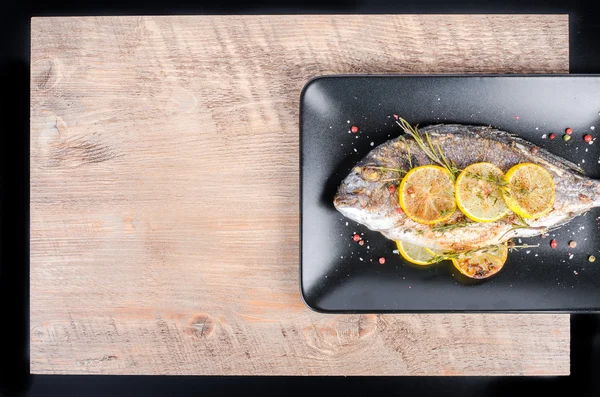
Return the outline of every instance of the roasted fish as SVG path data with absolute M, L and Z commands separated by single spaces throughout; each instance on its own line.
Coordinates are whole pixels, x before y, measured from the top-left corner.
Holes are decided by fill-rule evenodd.
M 525 221 L 512 213 L 497 221 L 486 223 L 471 222 L 458 210 L 447 220 L 440 224 L 428 225 L 418 223 L 408 218 L 399 208 L 397 190 L 389 187 L 399 185 L 402 177 L 398 171 L 433 163 L 415 140 L 408 136 L 402 135 L 373 149 L 354 167 L 339 187 L 334 199 L 335 208 L 347 217 L 393 240 L 399 240 L 441 251 L 463 251 L 499 244 L 515 237 L 528 237 L 539 235 L 562 225 L 591 209 L 600 206 L 600 181 L 587 178 L 578 166 L 507 132 L 501 131 L 490 127 L 449 124 L 428 126 L 420 130 L 422 134 L 428 135 L 433 145 L 440 148 L 450 162 L 460 169 L 474 163 L 488 162 L 497 166 L 504 172 L 519 163 L 535 163 L 545 168 L 552 176 L 555 186 L 555 200 L 552 210 L 541 218 Z

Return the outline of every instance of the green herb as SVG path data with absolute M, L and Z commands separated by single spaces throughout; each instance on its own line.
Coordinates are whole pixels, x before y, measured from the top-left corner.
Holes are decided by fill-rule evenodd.
M 543 231 L 540 233 L 545 233 L 543 232 L 547 231 L 547 227 L 542 226 L 538 227 L 533 227 L 528 224 L 523 217 L 518 214 L 515 214 L 517 222 L 518 223 L 513 223 L 513 226 L 503 234 L 503 235 L 499 237 L 502 238 L 507 234 L 515 230 L 522 229 L 527 229 L 538 230 Z
M 401 178 L 403 177 L 398 177 L 400 178 L 393 178 L 383 179 L 378 182 L 396 182 L 403 179 Z
M 397 168 L 393 168 L 378 166 L 365 165 L 363 168 L 376 169 L 376 170 L 385 171 L 397 172 L 406 174 L 408 172 L 404 170 Z
M 441 166 L 449 171 L 454 180 L 460 171 L 453 162 L 449 161 L 448 160 L 439 145 L 434 145 L 428 133 L 425 133 L 424 137 L 418 130 L 416 126 L 412 127 L 405 119 L 401 118 L 397 122 L 400 127 L 402 128 L 405 133 L 413 138 L 419 147 L 431 161 Z
M 459 228 L 468 226 L 472 224 L 473 224 L 473 222 L 464 220 L 466 221 L 463 221 L 450 224 L 442 225 L 438 225 L 434 226 L 431 230 L 435 232 L 443 232 L 456 229 Z
M 492 183 L 501 187 L 506 187 L 508 184 L 499 177 L 494 175 L 490 173 L 486 176 L 487 175 L 482 175 L 479 173 L 473 173 L 469 172 L 466 176 L 473 179 L 478 180 L 486 181 L 487 182 Z
M 497 250 L 501 248 L 501 245 L 492 245 L 470 250 L 462 251 L 450 251 L 444 252 L 439 254 L 434 252 L 427 248 L 424 248 L 434 257 L 431 259 L 431 263 L 436 263 L 445 260 L 457 259 L 462 256 L 468 256 L 474 254 L 479 254 L 492 252 Z M 517 249 L 539 247 L 539 244 L 535 245 L 521 244 L 523 245 L 515 245 L 509 246 L 509 250 L 512 251 Z
M 535 248 L 539 247 L 539 244 L 533 245 L 526 244 L 518 245 L 511 245 L 509 244 L 508 248 L 510 252 L 514 251 L 515 250 L 526 248 Z
M 516 216 L 521 225 L 528 227 L 529 225 L 521 215 L 515 213 Z

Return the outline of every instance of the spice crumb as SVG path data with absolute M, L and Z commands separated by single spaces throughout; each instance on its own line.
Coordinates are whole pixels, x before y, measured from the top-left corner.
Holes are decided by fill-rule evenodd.
M 569 247 L 571 248 L 575 248 L 577 246 L 577 242 L 575 240 L 571 240 L 568 244 Z
M 588 261 L 591 262 L 595 262 L 596 259 L 594 255 L 590 255 L 588 258 Z

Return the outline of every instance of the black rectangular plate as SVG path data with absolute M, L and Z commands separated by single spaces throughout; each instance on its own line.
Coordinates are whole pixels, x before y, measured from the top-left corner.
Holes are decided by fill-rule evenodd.
M 600 135 L 600 76 L 332 76 L 313 79 L 303 89 L 300 104 L 301 218 L 301 291 L 306 304 L 316 311 L 336 313 L 349 312 L 416 312 L 547 311 L 560 312 L 599 311 L 600 305 L 600 210 L 594 209 L 544 238 L 523 239 L 523 243 L 540 244 L 540 247 L 511 252 L 502 272 L 485 281 L 468 280 L 458 273 L 449 261 L 425 267 L 411 265 L 394 253 L 395 243 L 359 224 L 344 217 L 334 209 L 332 201 L 337 188 L 353 166 L 373 148 L 401 134 L 394 118 L 394 113 L 420 126 L 442 123 L 489 125 L 516 134 L 533 143 L 580 165 L 591 178 L 600 178 L 600 139 L 590 145 L 583 141 L 583 134 Z M 360 233 L 367 244 L 360 246 L 351 240 L 354 232 Z M 566 127 L 573 128 L 572 139 L 567 142 L 562 139 Z M 558 241 L 558 249 L 551 249 L 548 242 L 553 238 Z M 573 250 L 567 245 L 570 240 L 577 240 L 577 247 Z M 589 254 L 599 258 L 594 264 L 588 261 Z M 351 126 L 358 126 L 358 134 L 349 133 Z M 558 136 L 553 142 L 548 139 L 550 132 Z M 385 264 L 379 264 L 379 257 L 385 257 Z

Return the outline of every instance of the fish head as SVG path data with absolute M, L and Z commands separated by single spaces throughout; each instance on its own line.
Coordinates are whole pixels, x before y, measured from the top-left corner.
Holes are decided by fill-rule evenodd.
M 382 180 L 381 173 L 375 170 L 358 166 L 353 168 L 349 174 L 340 185 L 334 199 L 334 207 L 345 216 L 374 230 L 383 230 L 388 229 L 394 226 L 397 220 L 397 215 L 395 208 L 399 207 L 396 190 L 395 187 L 390 189 L 390 181 Z

